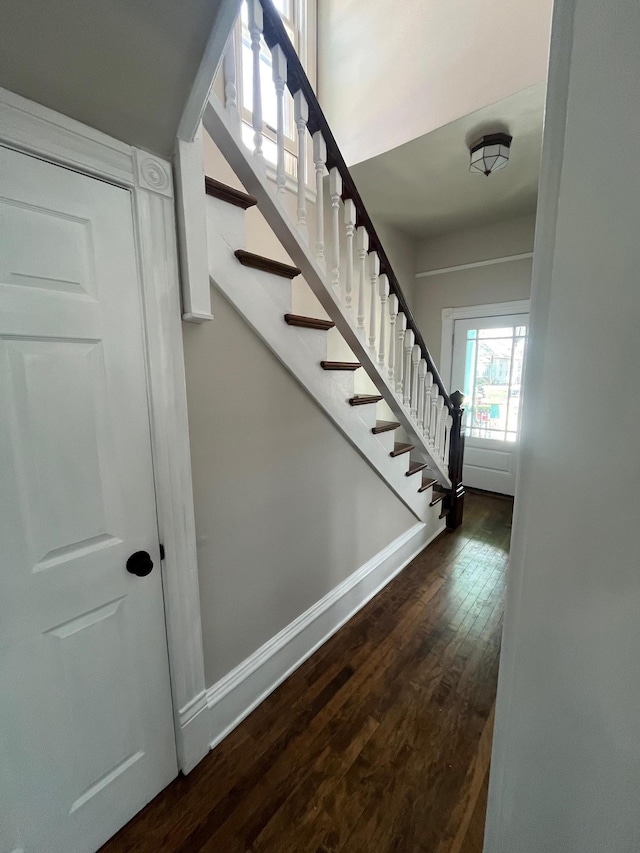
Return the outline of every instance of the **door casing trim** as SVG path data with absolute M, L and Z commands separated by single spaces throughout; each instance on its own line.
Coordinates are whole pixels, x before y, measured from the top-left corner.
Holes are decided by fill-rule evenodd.
M 205 682 L 184 366 L 172 165 L 168 161 L 114 139 L 98 131 L 0 87 L 0 144 L 130 190 L 132 197 L 132 210 L 139 278 L 142 295 L 142 316 L 159 536 L 165 551 L 162 570 L 167 639 L 179 769 L 187 774 L 207 752 L 210 741 Z

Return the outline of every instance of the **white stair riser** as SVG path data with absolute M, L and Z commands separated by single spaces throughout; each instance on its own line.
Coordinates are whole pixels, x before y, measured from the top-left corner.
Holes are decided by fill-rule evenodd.
M 246 213 L 244 209 L 212 196 L 207 196 L 206 201 L 207 222 L 209 227 L 216 227 L 220 236 L 229 247 L 234 251 L 238 249 L 244 249 L 246 244 Z

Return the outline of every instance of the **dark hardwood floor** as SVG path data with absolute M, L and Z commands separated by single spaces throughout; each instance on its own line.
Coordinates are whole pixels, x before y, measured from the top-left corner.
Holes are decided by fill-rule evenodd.
M 441 536 L 277 690 L 187 777 L 179 777 L 102 849 L 103 853 L 162 851 L 169 853 L 264 853 L 388 853 L 481 853 L 511 517 L 511 500 L 470 493 L 463 527 Z

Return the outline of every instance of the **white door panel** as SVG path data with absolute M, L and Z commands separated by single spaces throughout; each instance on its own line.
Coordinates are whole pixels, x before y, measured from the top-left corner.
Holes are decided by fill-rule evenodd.
M 95 850 L 177 774 L 176 768 L 150 442 L 141 309 L 129 191 L 0 147 L 0 544 L 0 738 L 4 741 L 6 766 L 0 785 L 11 785 L 11 794 L 0 788 L 0 815 L 12 827 L 12 845 L 27 852 L 66 853 Z M 127 557 L 136 550 L 148 551 L 156 567 L 149 576 L 140 578 L 126 572 Z
M 452 360 L 452 387 L 463 389 L 465 396 L 465 451 L 463 479 L 467 486 L 510 495 L 514 495 L 517 470 L 520 406 L 522 390 L 522 372 L 527 334 L 528 314 L 520 314 L 479 317 L 455 321 Z

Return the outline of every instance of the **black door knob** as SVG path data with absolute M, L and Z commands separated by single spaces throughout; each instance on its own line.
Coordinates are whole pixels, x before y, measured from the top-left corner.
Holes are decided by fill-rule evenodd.
M 153 568 L 153 563 L 148 552 L 144 551 L 139 551 L 132 554 L 128 559 L 126 563 L 126 568 L 128 572 L 139 577 L 144 577 L 150 574 Z

